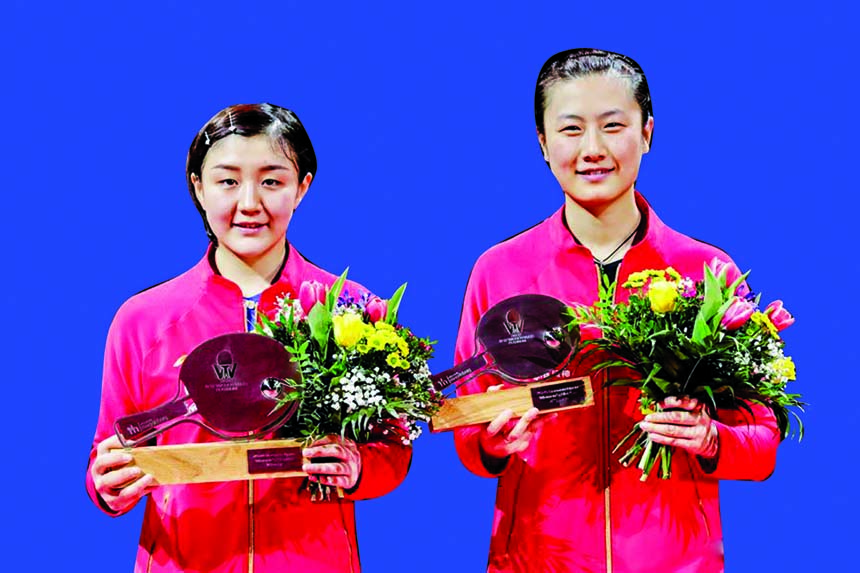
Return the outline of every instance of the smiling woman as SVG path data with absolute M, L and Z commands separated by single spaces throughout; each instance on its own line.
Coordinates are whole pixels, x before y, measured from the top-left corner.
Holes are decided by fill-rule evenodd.
M 284 254 L 284 239 L 292 214 L 309 188 L 313 175 L 308 171 L 300 181 L 296 165 L 279 149 L 275 148 L 268 136 L 262 134 L 250 137 L 231 135 L 217 142 L 209 152 L 202 166 L 200 176 L 193 172 L 191 176 L 195 196 L 220 247 L 216 252 L 216 260 L 222 270 L 227 265 L 246 263 L 256 266 L 270 258 L 269 265 L 282 259 Z
M 574 360 L 571 375 L 591 375 L 595 381 L 594 406 L 539 416 L 534 408 L 516 422 L 511 410 L 501 411 L 492 423 L 456 430 L 455 441 L 462 462 L 476 475 L 499 478 L 488 568 L 492 572 L 555 571 L 649 573 L 718 573 L 724 569 L 718 490 L 719 479 L 765 479 L 773 471 L 779 432 L 772 412 L 763 406 L 751 406 L 749 411 L 705 409 L 692 398 L 670 399 L 660 406 L 674 411 L 651 414 L 646 429 L 653 442 L 677 446 L 678 458 L 670 479 L 641 481 L 639 468 L 623 466 L 613 448 L 641 418 L 634 389 L 611 385 L 619 373 L 595 368 L 606 357 L 590 352 Z M 613 281 L 621 286 L 637 270 L 671 268 L 700 281 L 705 263 L 716 257 L 729 263 L 726 253 L 667 228 L 635 187 L 642 156 L 651 149 L 654 121 L 648 86 L 640 66 L 626 56 L 595 49 L 574 49 L 551 56 L 539 73 L 535 96 L 536 131 L 541 150 L 564 195 L 564 205 L 543 222 L 485 252 L 475 264 L 466 290 L 455 357 L 459 362 L 475 354 L 474 331 L 482 315 L 501 300 L 523 294 L 547 294 L 572 306 L 596 302 L 602 285 Z M 486 374 L 459 388 L 464 394 L 483 392 L 503 381 Z M 631 290 L 618 286 L 613 292 L 615 301 L 627 301 Z M 740 274 L 733 265 L 729 265 L 732 281 Z
M 258 311 L 273 317 L 280 297 L 299 298 L 301 284 L 308 280 L 331 286 L 337 277 L 309 263 L 285 238 L 294 211 L 308 191 L 316 171 L 316 157 L 305 129 L 294 112 L 269 104 L 231 106 L 218 113 L 196 134 L 189 151 L 186 172 L 189 191 L 202 217 L 211 244 L 204 259 L 179 277 L 130 298 L 118 311 L 109 331 L 105 355 L 101 407 L 86 478 L 88 493 L 96 505 L 111 516 L 126 513 L 144 497 L 148 499 L 134 571 L 255 572 L 282 571 L 351 572 L 359 570 L 353 500 L 382 495 L 397 486 L 407 473 L 412 450 L 392 434 L 381 441 L 359 444 L 340 436 L 326 437 L 305 448 L 303 470 L 315 482 L 344 489 L 344 497 L 313 503 L 302 479 L 267 479 L 210 484 L 161 485 L 129 464 L 131 457 L 122 451 L 113 430 L 117 419 L 167 403 L 177 389 L 177 360 L 211 337 L 252 328 Z M 196 424 L 179 424 L 158 435 L 158 445 L 218 441 Z M 367 292 L 359 284 L 347 282 L 343 295 L 359 298 Z

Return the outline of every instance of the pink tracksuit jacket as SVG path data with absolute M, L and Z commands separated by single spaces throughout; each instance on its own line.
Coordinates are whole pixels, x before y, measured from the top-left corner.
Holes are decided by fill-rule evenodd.
M 359 572 L 353 500 L 378 497 L 392 490 L 405 478 L 411 459 L 411 448 L 395 441 L 359 445 L 364 468 L 357 487 L 342 500 L 311 502 L 308 492 L 302 489 L 302 478 L 163 486 L 148 495 L 135 567 L 136 572 L 278 573 L 292 571 L 323 573 Z M 179 277 L 132 297 L 120 308 L 109 331 L 105 355 L 101 408 L 90 457 L 91 465 L 98 443 L 113 433 L 113 422 L 120 416 L 152 408 L 173 398 L 177 390 L 178 369 L 174 365 L 178 358 L 213 336 L 245 330 L 245 310 L 239 286 L 214 273 L 206 257 Z M 291 245 L 280 280 L 262 293 L 258 309 L 272 316 L 276 297 L 288 292 L 297 297 L 300 284 L 307 279 L 330 285 L 337 278 L 306 261 Z M 219 441 L 195 424 L 181 424 L 158 436 L 158 444 L 170 444 Z M 89 495 L 100 508 L 110 514 L 95 491 L 88 466 L 86 484 Z M 357 298 L 365 290 L 353 282 L 345 288 Z
M 529 450 L 511 458 L 499 475 L 488 568 L 492 572 L 718 573 L 725 569 L 717 486 L 720 479 L 764 480 L 773 472 L 779 436 L 777 425 L 769 408 L 754 406 L 755 418 L 741 411 L 718 411 L 719 455 L 715 470 L 707 474 L 696 458 L 676 449 L 671 480 L 662 480 L 653 475 L 643 484 L 639 469 L 622 467 L 611 450 L 641 417 L 637 406 L 638 392 L 626 387 L 604 387 L 605 377 L 593 375 L 595 405 L 542 416 Z M 476 262 L 467 287 L 455 355 L 458 362 L 472 356 L 476 349 L 474 330 L 482 314 L 497 302 L 516 294 L 539 293 L 553 296 L 565 302 L 591 304 L 598 299 L 598 275 L 591 253 L 572 238 L 561 209 L 538 225 L 489 249 Z M 637 206 L 647 218 L 647 234 L 626 253 L 617 274 L 619 286 L 634 271 L 672 266 L 682 274 L 700 281 L 705 263 L 715 256 L 729 260 L 722 251 L 669 229 L 638 193 Z M 479 476 L 494 477 L 482 463 L 478 441 L 479 426 L 456 430 L 455 442 L 459 456 L 468 469 Z M 480 392 L 501 380 L 486 374 L 461 387 L 460 394 Z M 625 301 L 630 292 L 618 287 L 616 300 Z M 587 363 L 574 374 L 589 374 Z

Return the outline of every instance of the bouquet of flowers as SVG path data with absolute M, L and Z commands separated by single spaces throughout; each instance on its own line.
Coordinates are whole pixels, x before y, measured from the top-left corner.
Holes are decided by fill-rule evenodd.
M 434 342 L 416 336 L 407 328 L 396 322 L 398 309 L 406 284 L 402 285 L 388 301 L 366 295 L 357 300 L 348 295 L 340 296 L 346 277 L 346 272 L 328 289 L 316 280 L 301 284 L 298 300 L 287 297 L 278 300 L 279 309 L 273 321 L 260 313 L 256 331 L 283 343 L 300 367 L 303 380 L 283 397 L 282 403 L 299 401 L 297 413 L 283 428 L 285 435 L 300 436 L 308 444 L 327 435 L 337 434 L 363 443 L 393 433 L 407 444 L 420 435 L 419 421 L 428 421 L 442 402 L 432 386 L 427 362 L 432 355 Z
M 704 267 L 704 281 L 695 282 L 670 268 L 633 273 L 622 286 L 633 290 L 627 303 L 614 303 L 614 285 L 602 284 L 596 305 L 570 309 L 573 325 L 599 328 L 603 336 L 584 342 L 586 355 L 598 351 L 605 352 L 607 357 L 596 368 L 619 368 L 620 377 L 611 381 L 612 385 L 631 386 L 640 390 L 640 410 L 645 415 L 662 410 L 660 403 L 668 397 L 693 397 L 714 417 L 718 408 L 742 408 L 751 412 L 750 403 L 764 404 L 774 411 L 784 439 L 788 434 L 792 416 L 797 422 L 801 439 L 803 432 L 802 421 L 792 408 L 803 409 L 798 395 L 786 391 L 787 382 L 795 379 L 795 367 L 790 357 L 785 356 L 780 331 L 792 324 L 794 319 L 778 300 L 759 311 L 759 296 L 753 296 L 745 284 L 746 273 L 730 284 L 727 277 L 729 265 L 716 258 Z M 644 482 L 659 459 L 660 478 L 670 478 L 673 447 L 652 442 L 637 423 L 626 437 L 615 447 L 614 452 L 636 437 L 621 458 L 621 463 L 628 467 L 637 461 Z

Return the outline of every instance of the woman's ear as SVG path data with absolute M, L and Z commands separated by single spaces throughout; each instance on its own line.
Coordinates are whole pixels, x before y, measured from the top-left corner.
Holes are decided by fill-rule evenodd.
M 294 208 L 298 206 L 308 191 L 310 186 L 313 179 L 312 173 L 308 172 L 303 179 L 299 184 L 297 192 L 295 206 Z
M 545 162 L 549 163 L 548 159 L 548 155 L 546 147 L 546 139 L 545 134 L 541 132 L 539 128 L 536 128 L 537 135 L 542 154 L 544 158 Z
M 650 149 L 654 125 L 654 119 L 652 115 L 643 127 L 643 139 L 645 144 L 645 148 L 643 153 L 648 153 Z
M 197 174 L 191 173 L 191 181 L 194 187 L 195 192 L 195 196 L 202 207 L 203 189 L 202 184 Z

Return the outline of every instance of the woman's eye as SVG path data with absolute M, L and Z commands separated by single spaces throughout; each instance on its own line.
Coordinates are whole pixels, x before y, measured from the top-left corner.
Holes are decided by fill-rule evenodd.
M 237 180 L 230 178 L 226 178 L 219 181 L 217 182 L 221 185 L 228 186 L 232 186 L 238 184 Z
M 617 130 L 622 128 L 625 127 L 624 124 L 616 122 L 611 122 L 607 124 L 606 124 L 605 128 L 611 130 Z
M 279 186 L 282 184 L 280 180 L 274 179 L 267 179 L 262 182 L 264 186 L 274 187 L 275 186 Z
M 563 127 L 560 131 L 568 134 L 577 134 L 581 132 L 582 130 L 579 126 L 573 125 L 569 126 L 567 126 Z

